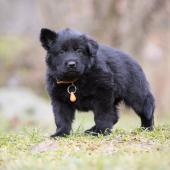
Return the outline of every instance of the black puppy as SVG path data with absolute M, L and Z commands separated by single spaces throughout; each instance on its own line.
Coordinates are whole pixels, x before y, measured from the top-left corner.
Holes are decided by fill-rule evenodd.
M 141 120 L 141 126 L 150 130 L 152 130 L 153 126 L 154 99 L 149 89 L 149 85 L 141 68 L 136 61 L 123 52 L 104 45 L 99 44 L 94 40 L 86 35 L 70 29 L 65 29 L 58 32 L 57 33 L 48 29 L 41 29 L 40 40 L 47 53 L 46 59 L 47 67 L 47 89 L 51 100 L 57 128 L 56 132 L 51 137 L 60 136 L 64 136 L 69 134 L 71 129 L 71 125 L 73 121 L 76 108 L 77 109 L 83 111 L 93 111 L 95 124 L 92 128 L 85 132 L 96 135 L 99 133 L 106 135 L 110 133 L 113 126 L 118 120 L 118 115 L 117 106 L 122 100 L 128 106 L 132 107 L 139 116 Z

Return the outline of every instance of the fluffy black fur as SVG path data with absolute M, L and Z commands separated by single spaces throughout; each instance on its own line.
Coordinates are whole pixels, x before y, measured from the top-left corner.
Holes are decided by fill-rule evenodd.
M 123 52 L 105 45 L 101 45 L 91 38 L 84 34 L 70 29 L 65 29 L 58 32 L 55 32 L 48 29 L 42 29 L 40 35 L 40 40 L 43 46 L 47 51 L 46 61 L 47 65 L 47 89 L 51 100 L 57 128 L 56 132 L 51 137 L 69 135 L 74 117 L 75 111 L 77 109 L 81 111 L 93 111 L 95 124 L 92 128 L 86 131 L 86 133 L 91 133 L 95 135 L 99 133 L 106 135 L 110 133 L 113 126 L 118 120 L 118 113 L 117 106 L 122 100 L 128 106 L 130 106 L 137 113 L 141 120 L 141 126 L 150 130 L 153 128 L 154 98 L 149 89 L 149 85 L 141 68 L 136 61 Z M 73 80 L 78 80 L 74 83 L 77 88 L 76 95 L 78 100 L 74 103 L 70 102 L 67 87 L 71 84 L 57 84 L 56 81 L 70 81 Z

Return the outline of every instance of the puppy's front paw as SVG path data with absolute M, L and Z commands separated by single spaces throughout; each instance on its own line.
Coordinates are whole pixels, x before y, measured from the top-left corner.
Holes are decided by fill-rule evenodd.
M 95 131 L 96 127 L 97 126 L 93 126 L 92 128 L 86 130 L 85 133 L 90 133 Z
M 154 129 L 154 127 L 153 126 L 149 126 L 147 127 L 141 126 L 141 129 L 144 130 L 149 131 L 153 131 Z
M 60 137 L 65 137 L 70 134 L 68 132 L 60 131 L 62 130 L 57 130 L 55 133 L 50 136 L 51 138 Z
M 97 135 L 101 134 L 105 136 L 109 135 L 111 132 L 111 130 L 107 128 L 106 129 L 102 129 L 98 128 L 95 126 L 93 126 L 93 127 L 85 131 L 86 134 L 90 134 L 94 136 L 99 136 Z

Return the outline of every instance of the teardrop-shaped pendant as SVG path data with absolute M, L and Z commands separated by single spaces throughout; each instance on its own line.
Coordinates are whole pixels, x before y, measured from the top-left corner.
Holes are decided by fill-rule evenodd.
M 71 102 L 75 102 L 76 101 L 76 97 L 74 93 L 75 92 L 70 92 L 70 100 Z

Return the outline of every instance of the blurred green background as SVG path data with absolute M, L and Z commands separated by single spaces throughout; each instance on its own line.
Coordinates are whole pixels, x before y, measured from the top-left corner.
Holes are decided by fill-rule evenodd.
M 0 0 L 0 114 L 1 122 L 8 122 L 8 128 L 15 129 L 20 125 L 35 124 L 43 124 L 43 127 L 54 126 L 53 116 L 48 96 L 45 89 L 45 52 L 42 48 L 39 41 L 39 35 L 41 27 L 46 27 L 56 30 L 67 27 L 79 30 L 93 36 L 99 42 L 109 44 L 114 47 L 118 48 L 127 52 L 137 59 L 142 66 L 150 83 L 151 89 L 156 99 L 156 123 L 160 124 L 165 122 L 169 122 L 170 88 L 170 0 L 107 0 L 103 1 L 95 0 L 41 0 L 33 1 L 35 0 Z M 122 112 L 120 121 L 117 126 L 124 128 L 133 128 L 139 126 L 139 121 L 136 115 L 132 114 L 127 108 L 121 107 L 120 110 Z M 85 122 L 92 124 L 92 114 L 78 114 L 79 121 L 74 124 L 77 128 Z

